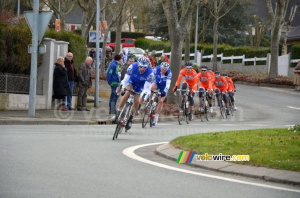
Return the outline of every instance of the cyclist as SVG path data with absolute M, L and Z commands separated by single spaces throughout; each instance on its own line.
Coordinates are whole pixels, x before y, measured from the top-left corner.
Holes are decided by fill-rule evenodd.
M 197 92 L 197 87 L 199 80 L 197 77 L 197 72 L 191 68 L 193 67 L 193 66 L 191 62 L 185 62 L 185 68 L 181 69 L 177 80 L 174 89 L 173 87 L 173 92 L 175 92 L 180 84 L 182 77 L 185 77 L 185 79 L 181 87 L 183 91 L 181 91 L 182 96 L 183 95 L 189 86 L 190 88 L 190 92 L 188 95 L 188 99 L 190 106 L 190 116 L 189 118 L 190 122 L 193 118 L 194 106 L 194 101 L 193 97 L 194 97 L 196 90 Z M 180 106 L 182 109 L 184 104 L 181 101 Z
M 220 94 L 221 94 L 225 103 L 226 108 L 226 112 L 228 116 L 229 115 L 229 111 L 228 109 L 229 105 L 228 101 L 226 97 L 226 91 L 228 90 L 228 86 L 227 81 L 224 77 L 219 74 L 221 73 L 216 71 L 215 74 L 215 80 L 213 81 L 213 85 L 214 91 L 218 100 L 218 106 L 220 106 L 219 100 Z
M 137 94 L 135 95 L 133 107 L 131 113 L 131 114 L 125 127 L 127 131 L 128 130 L 130 129 L 132 125 L 132 121 L 135 114 L 135 112 L 139 105 L 139 97 L 140 93 L 144 90 L 147 92 L 150 92 L 151 84 L 153 77 L 154 77 L 152 67 L 151 69 L 149 58 L 143 56 L 139 58 L 137 63 L 134 63 L 128 67 L 127 72 L 121 84 L 122 84 L 122 88 L 126 88 L 128 90 L 132 90 L 136 92 Z M 116 120 L 117 120 L 119 115 L 125 104 L 130 95 L 130 91 L 126 91 L 123 97 L 121 98 L 118 110 L 117 109 Z M 118 89 L 118 93 L 122 92 Z
M 207 68 L 208 73 L 210 73 L 214 80 L 215 77 L 215 73 L 211 70 L 213 69 Z
M 157 124 L 159 115 L 161 112 L 162 106 L 164 101 L 166 97 L 170 86 L 172 74 L 171 70 L 169 68 L 169 64 L 166 62 L 162 62 L 161 65 L 157 66 L 154 71 L 154 72 L 155 79 L 151 86 L 151 91 L 153 91 L 159 89 L 161 93 L 162 94 L 158 95 L 158 103 L 157 110 L 155 115 L 154 120 L 152 124 L 154 126 Z M 152 95 L 152 93 L 150 96 L 151 99 Z
M 221 75 L 227 80 L 228 87 L 227 92 L 228 90 L 228 94 L 232 102 L 234 109 L 234 110 L 238 110 L 237 109 L 235 105 L 235 99 L 233 95 L 235 88 L 234 84 L 231 78 L 227 76 L 229 75 L 225 73 Z
M 211 73 L 207 72 L 207 68 L 206 66 L 202 66 L 201 69 L 201 71 L 197 76 L 199 79 L 201 83 L 200 82 L 199 93 L 199 105 L 201 108 L 201 104 L 202 98 L 204 95 L 205 91 L 208 91 L 208 95 L 209 111 L 211 113 L 213 112 L 212 103 L 212 98 L 213 88 L 212 81 L 215 79 L 209 74 Z M 203 111 L 203 109 L 200 109 L 200 111 Z

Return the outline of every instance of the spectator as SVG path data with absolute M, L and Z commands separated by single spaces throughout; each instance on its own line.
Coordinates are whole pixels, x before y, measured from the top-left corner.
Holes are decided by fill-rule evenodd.
M 65 97 L 63 102 L 63 106 L 69 110 L 74 110 L 72 107 L 72 98 L 74 86 L 74 82 L 78 82 L 77 72 L 76 71 L 73 60 L 73 55 L 70 51 L 66 56 L 64 62 L 65 68 L 67 69 L 68 81 L 70 89 L 70 93 Z
M 198 68 L 197 63 L 194 63 L 193 65 L 193 69 L 198 73 L 199 73 L 199 69 Z
M 91 57 L 87 57 L 85 63 L 81 64 L 80 69 L 79 67 L 78 77 L 79 81 L 78 84 L 79 88 L 77 104 L 77 110 L 80 111 L 87 110 L 85 111 L 90 111 L 90 110 L 86 108 L 87 96 L 87 92 L 88 88 L 92 87 L 91 72 L 91 66 L 93 62 L 93 60 Z
M 127 69 L 130 65 L 134 63 L 134 57 L 130 57 L 128 60 L 128 63 L 123 66 L 122 65 L 121 72 L 121 81 L 122 81 L 127 71 Z
M 94 49 L 94 48 L 92 48 L 89 53 L 89 55 L 94 61 L 96 57 L 96 53 Z
M 151 54 L 151 55 L 153 59 L 154 63 L 153 67 L 157 66 L 156 52 L 154 49 Z
M 56 99 L 60 100 L 59 101 L 59 105 L 58 109 L 62 110 L 63 111 L 67 111 L 67 110 L 63 105 L 63 100 L 66 96 L 70 94 L 71 92 L 68 81 L 68 76 L 67 71 L 64 64 L 64 59 L 63 57 L 59 57 L 57 60 L 57 63 L 55 63 L 55 67 L 53 75 L 53 90 L 54 94 L 52 97 L 52 102 Z
M 117 54 L 118 55 L 115 55 L 114 59 L 111 63 L 107 71 L 106 76 L 109 86 L 110 84 L 111 89 L 111 93 L 109 103 L 109 114 L 116 114 L 116 105 L 118 98 L 118 96 L 116 90 L 119 85 L 120 81 L 119 70 L 119 66 L 117 65 L 121 63 L 121 56 Z

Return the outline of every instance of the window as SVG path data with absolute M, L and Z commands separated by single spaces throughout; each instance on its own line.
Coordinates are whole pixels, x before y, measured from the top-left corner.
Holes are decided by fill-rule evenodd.
M 127 40 L 128 45 L 129 44 L 133 44 L 133 40 Z

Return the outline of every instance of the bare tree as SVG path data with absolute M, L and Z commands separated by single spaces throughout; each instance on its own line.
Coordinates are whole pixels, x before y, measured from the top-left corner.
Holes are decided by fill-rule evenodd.
M 81 32 L 81 36 L 85 39 L 83 40 L 87 41 L 88 34 L 91 27 L 95 20 L 96 16 L 96 4 L 95 0 L 77 0 L 77 4 L 79 5 L 83 12 L 82 17 Z M 105 7 L 104 5 L 103 7 Z
M 135 12 L 136 8 L 134 8 L 130 13 L 129 11 L 130 8 L 128 7 L 127 9 L 129 10 L 124 10 L 126 9 L 125 3 L 129 1 L 125 1 L 121 0 L 121 4 L 123 3 L 124 5 L 120 5 L 121 8 L 122 6 L 121 15 L 117 16 L 116 27 L 116 41 L 115 54 L 116 54 L 120 53 L 121 49 L 120 50 L 121 44 L 121 36 L 123 24 L 131 17 L 134 12 Z
M 289 0 L 276 0 L 276 4 L 275 9 L 273 9 L 272 2 L 271 0 L 266 0 L 267 8 L 271 24 L 271 33 L 272 31 L 271 38 L 271 52 L 270 71 L 269 76 L 270 78 L 274 78 L 278 76 L 278 60 L 279 52 L 278 47 L 279 49 L 279 44 L 282 27 L 284 23 L 284 19 L 285 15 L 289 2 Z
M 233 8 L 234 8 L 238 1 L 239 0 L 215 0 L 213 1 L 208 1 L 207 5 L 210 12 L 214 20 L 213 29 L 214 34 L 213 49 L 213 70 L 217 71 L 217 53 L 218 35 L 218 30 L 219 20 L 223 17 Z
M 182 56 L 183 41 L 185 35 L 188 30 L 188 25 L 187 21 L 189 21 L 192 16 L 192 9 L 194 9 L 196 0 L 180 0 L 181 11 L 180 20 L 178 14 L 178 8 L 175 0 L 161 0 L 163 7 L 167 20 L 169 33 L 171 44 L 171 59 L 170 63 L 173 75 L 172 76 L 171 87 L 175 85 L 181 66 L 182 62 L 181 58 Z M 174 103 L 178 102 L 178 97 L 176 97 L 172 94 L 168 94 L 168 103 Z
M 75 1 L 71 0 L 42 0 L 45 4 L 53 10 L 54 10 L 54 13 L 57 17 L 60 16 L 61 28 L 62 31 L 66 30 L 65 24 L 65 20 L 66 18 L 74 8 L 75 6 Z M 59 5 L 59 1 L 60 3 L 60 8 Z
M 284 39 L 284 41 L 282 49 L 282 54 L 286 54 L 287 52 L 287 41 L 289 30 L 289 28 L 293 20 L 296 13 L 296 11 L 298 7 L 298 5 L 296 5 L 292 7 L 291 10 L 290 15 L 288 21 L 285 22 L 286 28 L 286 33 Z
M 104 32 L 103 42 L 102 49 L 102 57 L 101 62 L 100 73 L 102 76 L 105 72 L 105 62 L 106 52 L 107 40 L 109 31 L 111 31 L 112 27 L 115 25 L 118 18 L 122 13 L 124 5 L 124 4 L 126 0 L 119 0 L 121 1 L 120 5 L 119 2 L 114 9 L 112 8 L 111 4 L 107 4 L 107 7 L 111 16 L 111 20 L 108 22 L 107 27 L 107 29 L 104 25 L 104 22 L 102 17 L 100 18 L 101 20 L 101 24 L 103 28 Z M 111 0 L 108 1 L 111 3 Z
M 247 29 L 249 37 L 251 47 L 259 48 L 262 39 L 266 34 L 267 29 L 267 25 L 260 21 L 256 15 L 254 15 L 254 25 L 252 26 L 248 26 Z M 254 29 L 254 35 L 253 32 L 253 27 Z

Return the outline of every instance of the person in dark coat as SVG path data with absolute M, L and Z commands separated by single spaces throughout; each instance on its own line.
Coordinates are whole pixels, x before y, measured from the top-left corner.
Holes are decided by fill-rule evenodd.
M 81 64 L 81 65 L 78 72 L 78 77 L 79 81 L 78 83 L 79 89 L 77 101 L 77 110 L 79 111 L 83 111 L 83 110 L 87 111 L 91 111 L 90 110 L 86 108 L 87 98 L 87 92 L 88 88 L 92 87 L 91 72 L 91 66 L 93 62 L 93 60 L 91 57 L 87 57 L 85 63 Z
M 66 70 L 67 68 L 68 80 L 69 86 L 71 91 L 69 95 L 68 94 L 66 98 L 64 98 L 63 106 L 69 110 L 73 110 L 72 107 L 72 98 L 74 86 L 74 82 L 78 82 L 78 79 L 77 74 L 73 60 L 73 55 L 70 51 L 66 56 L 64 62 Z
M 70 94 L 71 92 L 68 81 L 68 76 L 67 71 L 64 64 L 64 59 L 63 57 L 59 57 L 57 60 L 57 63 L 55 63 L 56 66 L 54 70 L 53 77 L 53 89 L 54 95 L 52 96 L 52 100 L 58 99 L 59 101 L 59 105 L 58 109 L 65 111 L 67 111 L 67 110 L 63 105 L 63 100 L 66 96 Z

